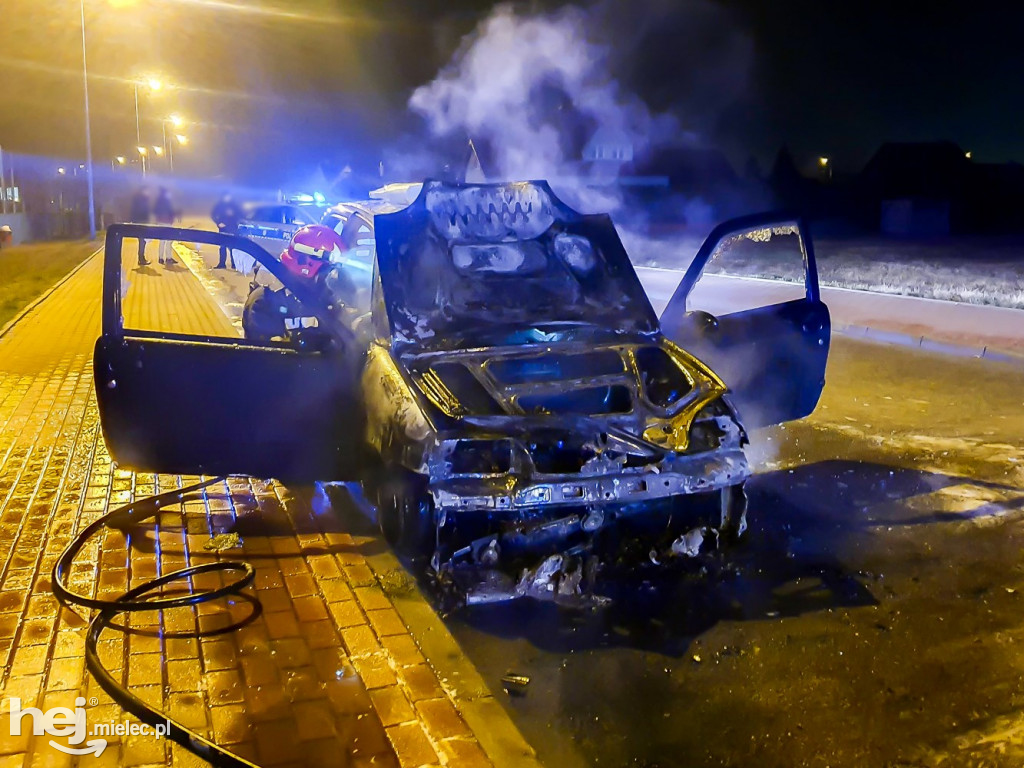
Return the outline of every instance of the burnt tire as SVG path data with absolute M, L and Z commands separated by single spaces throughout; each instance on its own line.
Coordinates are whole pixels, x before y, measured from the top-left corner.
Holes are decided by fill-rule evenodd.
M 747 512 L 747 499 L 744 482 L 739 484 L 725 487 L 720 491 L 721 517 L 721 523 L 720 530 L 725 542 L 729 544 L 735 544 L 740 540 L 747 528 L 746 516 Z
M 413 557 L 429 557 L 435 548 L 436 540 L 435 520 L 433 499 L 427 489 L 426 482 L 420 475 L 400 467 L 387 467 L 375 489 L 378 522 L 383 536 L 389 544 L 401 553 Z

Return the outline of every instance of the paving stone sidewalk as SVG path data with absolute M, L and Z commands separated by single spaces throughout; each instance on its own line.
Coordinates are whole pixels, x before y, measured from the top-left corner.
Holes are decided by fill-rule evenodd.
M 381 547 L 377 537 L 353 534 L 345 521 L 345 491 L 327 498 L 322 491 L 248 478 L 232 478 L 194 495 L 127 535 L 109 529 L 86 547 L 71 577 L 75 590 L 111 598 L 162 573 L 219 558 L 247 560 L 256 566 L 255 590 L 263 612 L 237 631 L 188 637 L 195 629 L 210 633 L 253 614 L 251 601 L 227 600 L 157 613 L 132 614 L 124 631 L 107 630 L 101 638 L 100 659 L 130 690 L 184 724 L 260 765 L 416 766 L 445 764 L 470 768 L 492 764 L 460 713 L 460 701 L 439 680 L 393 602 L 394 584 L 385 589 L 366 558 Z M 48 736 L 10 735 L 10 697 L 20 697 L 22 707 L 74 706 L 76 696 L 86 696 L 88 725 L 130 719 L 84 670 L 85 617 L 59 606 L 51 594 L 51 567 L 74 533 L 116 505 L 195 482 L 193 477 L 137 474 L 113 467 L 103 443 L 92 384 L 91 350 L 100 329 L 101 258 L 96 255 L 0 338 L 0 700 L 0 767 L 73 765 L 77 759 L 49 747 Z M 222 335 L 238 333 L 201 284 L 184 266 L 134 268 L 126 261 L 125 318 L 137 317 L 142 327 Z M 80 758 L 82 766 L 205 765 L 179 746 L 141 736 L 113 736 L 101 756 Z M 241 546 L 221 552 L 205 548 L 214 534 L 239 533 Z M 218 585 L 220 577 L 194 580 L 196 589 Z

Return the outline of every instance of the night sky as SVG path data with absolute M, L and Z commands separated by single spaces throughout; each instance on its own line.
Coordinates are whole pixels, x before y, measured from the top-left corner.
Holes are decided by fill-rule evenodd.
M 723 149 L 737 166 L 753 154 L 765 169 L 784 142 L 799 159 L 830 155 L 839 169 L 858 169 L 883 140 L 954 139 L 981 161 L 1024 160 L 1024 48 L 1020 41 L 1024 12 L 976 3 L 909 10 L 919 3 L 732 0 L 690 2 L 585 3 L 600 41 L 609 47 L 610 68 L 626 89 L 640 96 L 653 112 L 671 112 L 706 144 Z M 197 122 L 188 129 L 194 143 L 179 155 L 179 166 L 194 173 L 275 176 L 291 165 L 321 156 L 352 163 L 377 157 L 382 147 L 418 128 L 405 106 L 413 88 L 431 80 L 492 6 L 455 0 L 282 0 L 240 3 L 206 0 L 86 0 L 95 155 L 98 162 L 132 152 L 136 143 L 131 79 L 154 72 L 179 85 L 174 91 L 140 95 L 145 144 L 160 143 L 160 117 L 177 112 Z M 0 144 L 9 151 L 56 157 L 82 157 L 81 55 L 78 0 L 0 0 Z M 543 2 L 515 6 L 524 12 L 556 9 L 559 3 Z

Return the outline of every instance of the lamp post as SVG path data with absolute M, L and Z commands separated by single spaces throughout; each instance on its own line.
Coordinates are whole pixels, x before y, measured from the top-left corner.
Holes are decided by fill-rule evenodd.
M 139 102 L 139 87 L 142 86 L 148 87 L 152 92 L 160 91 L 164 84 L 156 77 L 148 77 L 141 80 L 137 79 L 133 81 L 134 102 L 137 133 L 137 144 L 141 146 L 141 132 Z M 142 168 L 143 177 L 146 175 L 146 170 L 145 153 L 139 153 L 143 155 Z
M 84 103 L 87 179 L 89 228 L 90 240 L 96 240 L 95 204 L 91 136 L 88 80 L 87 65 L 85 0 L 80 0 L 80 13 L 82 40 Z
M 188 137 L 183 134 L 175 134 L 174 138 L 178 143 L 180 145 L 185 147 L 188 143 Z M 173 140 L 171 143 L 172 148 L 171 157 L 171 166 L 173 171 Z
M 162 121 L 163 146 L 168 155 L 169 169 L 172 174 L 174 172 L 173 149 L 173 138 L 177 138 L 183 145 L 185 142 L 181 134 L 175 134 L 169 143 L 166 129 L 169 122 L 176 129 L 181 128 L 185 122 L 179 115 L 172 115 Z

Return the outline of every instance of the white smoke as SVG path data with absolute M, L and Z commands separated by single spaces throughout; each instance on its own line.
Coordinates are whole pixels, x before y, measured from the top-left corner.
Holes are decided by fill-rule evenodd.
M 642 160 L 658 147 L 706 147 L 725 110 L 744 96 L 751 57 L 750 40 L 720 8 L 705 0 L 636 0 L 627 10 L 613 3 L 588 7 L 567 6 L 549 13 L 521 13 L 506 5 L 497 6 L 462 43 L 434 80 L 414 90 L 408 107 L 423 119 L 435 146 L 472 140 L 482 151 L 484 171 L 494 180 L 548 179 L 559 195 L 578 210 L 612 212 L 619 226 L 644 230 L 648 213 L 644 205 L 623 205 L 624 190 L 613 182 L 617 161 Z M 672 84 L 666 112 L 652 110 L 623 84 L 616 72 L 646 75 L 639 62 L 653 63 L 644 48 L 646 40 L 660 34 L 654 74 L 664 98 L 664 83 Z M 719 212 L 696 192 L 671 198 L 666 194 L 659 204 L 702 228 L 717 219 Z M 596 133 L 625 151 L 623 157 L 586 164 L 582 151 Z M 429 150 L 423 144 L 390 160 L 392 170 L 429 167 Z M 670 30 L 672 44 L 665 44 L 665 30 Z
M 522 16 L 508 6 L 498 6 L 463 43 L 450 62 L 433 81 L 415 90 L 408 105 L 423 117 L 435 138 L 461 134 L 489 147 L 488 175 L 504 179 L 556 178 L 572 174 L 582 145 L 598 128 L 639 153 L 653 141 L 680 132 L 674 118 L 652 115 L 640 100 L 624 91 L 609 69 L 610 49 L 594 41 L 592 16 L 578 7 L 567 7 L 551 14 Z

